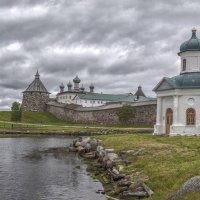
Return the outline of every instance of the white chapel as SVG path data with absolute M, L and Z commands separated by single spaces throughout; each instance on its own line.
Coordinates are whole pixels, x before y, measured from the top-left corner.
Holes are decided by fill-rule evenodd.
M 200 135 L 200 40 L 196 35 L 196 30 L 194 27 L 192 30 L 192 35 L 190 39 L 181 44 L 180 49 L 179 55 L 181 59 L 180 74 L 171 78 L 164 77 L 157 85 L 154 90 L 157 95 L 157 115 L 156 124 L 154 127 L 154 134 L 157 135 L 167 134 L 170 135 Z

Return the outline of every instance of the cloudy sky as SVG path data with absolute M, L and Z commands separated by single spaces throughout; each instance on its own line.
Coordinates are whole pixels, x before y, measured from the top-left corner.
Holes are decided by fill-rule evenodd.
M 196 26 L 200 38 L 200 2 L 188 0 L 85 0 L 0 0 L 0 110 L 9 109 L 12 102 L 16 100 L 21 101 L 22 93 L 27 87 L 33 79 L 38 68 L 43 82 L 54 97 L 59 90 L 59 86 L 62 81 L 66 87 L 67 82 L 78 75 L 86 88 L 93 82 L 94 83 L 96 92 L 113 93 L 120 93 L 135 92 L 139 84 L 142 85 L 144 91 L 147 95 L 152 96 L 156 95 L 151 91 L 163 76 L 173 76 L 178 74 L 180 62 L 177 53 L 182 42 L 190 38 L 192 28 Z

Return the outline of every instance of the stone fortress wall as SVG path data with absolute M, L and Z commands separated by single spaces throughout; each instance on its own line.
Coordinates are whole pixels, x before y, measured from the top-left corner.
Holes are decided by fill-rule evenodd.
M 117 113 L 118 108 L 122 106 L 124 104 L 113 104 L 97 107 L 92 107 L 88 108 L 72 104 L 70 105 L 54 102 L 50 102 L 46 104 L 46 111 L 54 115 L 59 119 L 72 122 L 79 123 L 101 124 L 119 124 L 120 122 L 118 118 Z M 135 106 L 136 110 L 136 114 L 135 118 L 130 122 L 133 124 L 137 124 L 154 125 L 156 121 L 156 113 L 157 101 L 155 100 L 151 100 L 153 101 L 143 102 L 132 103 L 128 105 Z
M 24 111 L 31 111 L 42 112 L 44 111 L 46 107 L 46 103 L 49 102 L 49 95 L 47 93 L 35 92 L 25 92 L 24 94 L 23 92 L 23 97 L 21 109 Z

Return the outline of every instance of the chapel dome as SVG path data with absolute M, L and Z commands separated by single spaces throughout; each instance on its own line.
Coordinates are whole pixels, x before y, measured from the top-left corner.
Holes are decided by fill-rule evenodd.
M 192 30 L 192 35 L 190 39 L 181 44 L 180 49 L 180 53 L 187 51 L 200 51 L 200 40 L 196 35 L 196 30 L 194 27 Z

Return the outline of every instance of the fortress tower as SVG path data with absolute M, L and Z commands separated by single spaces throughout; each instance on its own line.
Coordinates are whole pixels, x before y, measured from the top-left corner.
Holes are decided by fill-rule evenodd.
M 38 70 L 35 76 L 35 78 L 33 81 L 23 93 L 23 98 L 21 107 L 22 111 L 32 111 L 41 112 L 45 111 L 46 105 L 46 104 L 49 100 L 49 94 L 50 94 L 45 87 L 40 79 L 40 74 L 39 76 Z

